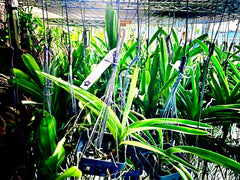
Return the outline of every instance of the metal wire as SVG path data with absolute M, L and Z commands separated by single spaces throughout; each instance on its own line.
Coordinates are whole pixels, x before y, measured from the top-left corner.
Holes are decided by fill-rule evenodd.
M 139 0 L 139 3 L 148 6 L 149 11 L 142 11 L 142 15 L 147 17 L 149 13 L 152 24 L 157 24 L 157 17 L 162 16 L 169 17 L 169 11 L 171 15 L 175 12 L 176 19 L 177 18 L 185 19 L 186 6 L 187 0 L 178 1 L 178 2 L 171 0 L 162 1 L 156 0 L 146 2 L 145 0 Z M 193 14 L 197 14 L 200 22 L 205 16 L 207 19 L 211 19 L 211 15 L 213 11 L 216 11 L 215 15 L 219 20 L 223 10 L 225 1 L 220 1 L 217 4 L 216 1 L 202 0 L 198 1 L 194 0 L 189 0 L 189 18 L 192 18 Z M 84 4 L 86 5 L 86 10 L 88 10 L 88 17 L 86 17 L 85 26 L 104 26 L 104 14 L 102 13 L 104 10 L 108 1 L 84 0 Z M 137 8 L 137 1 L 127 0 L 119 0 L 123 7 L 120 11 L 123 15 L 122 18 L 132 20 L 135 24 L 137 21 L 134 17 L 135 11 Z M 70 25 L 78 25 L 82 26 L 81 16 L 76 16 L 78 15 L 79 1 L 75 0 L 68 0 L 71 10 L 69 13 L 70 21 L 71 19 Z M 225 13 L 230 15 L 232 19 L 239 18 L 240 14 L 237 4 L 235 0 L 230 0 L 226 8 Z M 53 0 L 49 4 L 49 11 L 56 14 L 61 15 L 59 0 Z M 53 24 L 57 24 L 61 22 L 62 19 L 54 18 L 49 21 Z M 39 6 L 39 1 L 35 0 L 30 0 L 29 5 Z M 27 5 L 27 0 L 22 0 L 22 6 Z M 111 4 L 115 4 L 118 0 L 113 0 Z M 169 10 L 169 4 L 172 4 L 171 8 Z M 116 5 L 114 9 L 117 9 Z
M 67 0 L 65 0 L 65 6 L 66 14 L 66 18 L 68 34 L 69 44 L 68 51 L 69 67 L 69 82 L 70 86 L 69 84 L 72 100 L 72 107 L 74 115 L 77 116 L 77 109 L 75 95 L 73 92 L 73 85 L 72 68 L 72 61 L 73 63 L 72 54 L 72 47 L 71 40 L 70 29 L 69 22 L 68 7 Z
M 187 57 L 185 56 L 186 52 L 187 41 L 188 37 L 188 19 L 189 15 L 188 10 L 189 9 L 188 4 L 188 0 L 187 1 L 186 7 L 187 11 L 186 20 L 186 24 L 185 31 L 186 31 L 184 47 L 183 46 L 184 52 L 183 50 L 184 54 L 181 60 L 181 63 L 179 67 L 179 72 L 178 77 L 173 86 L 170 94 L 164 106 L 162 115 L 160 116 L 164 117 L 173 118 L 177 118 L 177 114 L 176 99 L 175 94 L 179 84 L 180 84 L 182 78 L 184 73 L 184 67 L 187 60 Z

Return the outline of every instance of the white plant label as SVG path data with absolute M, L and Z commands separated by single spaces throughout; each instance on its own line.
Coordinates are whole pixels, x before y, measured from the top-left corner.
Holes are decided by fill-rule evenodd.
M 83 82 L 80 87 L 81 88 L 87 90 L 99 79 L 102 74 L 110 65 L 111 64 L 113 63 L 113 55 L 116 50 L 116 48 L 115 48 L 111 50 L 104 58 L 94 69 L 89 75 Z

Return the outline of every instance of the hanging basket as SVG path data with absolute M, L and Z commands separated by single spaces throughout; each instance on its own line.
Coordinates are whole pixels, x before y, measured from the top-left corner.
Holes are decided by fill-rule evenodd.
M 143 172 L 143 170 L 148 174 L 150 175 L 150 179 L 159 180 L 178 180 L 182 179 L 181 176 L 176 170 L 171 173 L 172 174 L 163 175 L 160 173 L 154 173 L 157 172 L 150 167 L 154 164 L 152 157 L 153 153 L 150 151 L 145 150 L 137 147 L 133 148 L 134 147 L 128 147 L 127 152 L 127 156 L 132 162 L 135 166 L 135 170 L 132 170 L 126 173 L 124 179 L 127 180 L 131 179 L 136 180 L 138 180 Z M 163 149 L 167 149 L 171 147 L 173 147 L 168 143 L 164 143 L 163 148 Z M 182 159 L 184 159 L 184 158 L 180 153 L 176 153 L 175 155 Z
M 172 168 L 170 172 L 172 174 L 167 174 L 163 175 L 160 173 L 150 173 L 150 177 L 151 179 L 160 180 L 180 180 L 182 179 L 180 174 L 178 173 L 176 169 L 175 170 L 172 166 L 166 163 L 165 166 L 167 166 L 172 167 Z M 163 145 L 163 149 L 165 150 L 171 147 L 172 147 L 172 145 L 168 143 L 164 143 Z M 186 159 L 179 153 L 175 153 L 176 156 L 184 160 Z M 145 169 L 146 172 L 149 170 Z M 151 159 L 150 162 L 151 164 Z M 148 151 L 147 153 L 149 153 Z
M 143 165 L 140 159 L 140 152 L 145 151 L 147 151 L 138 147 L 128 146 L 127 148 L 126 157 L 134 164 L 135 170 L 131 170 L 124 175 L 124 179 L 127 180 L 139 180 L 139 178 L 143 171 L 143 166 L 141 165 Z
M 132 170 L 126 173 L 124 177 L 125 180 L 131 180 L 129 179 L 133 180 L 137 180 L 141 179 L 139 178 L 142 173 L 142 170 L 138 169 L 136 170 Z
M 111 178 L 115 178 L 119 173 L 120 171 L 124 169 L 125 165 L 125 158 L 123 154 L 119 159 L 123 160 L 120 162 L 113 160 L 111 155 L 110 154 L 115 148 L 115 141 L 112 135 L 108 133 L 104 133 L 101 150 L 108 156 L 110 157 L 105 160 L 100 158 L 98 159 L 94 159 L 94 153 L 92 152 L 87 152 L 84 154 L 85 156 L 81 158 L 79 164 L 79 169 L 83 172 L 81 173 L 86 174 L 99 176 L 108 177 L 106 176 L 111 176 Z M 87 131 L 83 131 L 79 139 L 76 152 L 79 154 L 81 154 L 86 143 L 88 143 L 89 137 L 88 139 Z M 96 132 L 93 138 L 94 139 L 96 139 Z

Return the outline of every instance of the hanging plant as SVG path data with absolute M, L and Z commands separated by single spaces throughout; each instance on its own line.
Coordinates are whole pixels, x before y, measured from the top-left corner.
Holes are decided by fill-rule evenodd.
M 113 111 L 110 108 L 107 124 L 108 128 L 115 139 L 119 143 L 124 142 L 124 139 L 129 136 L 133 136 L 138 139 L 142 141 L 148 142 L 144 138 L 138 135 L 137 132 L 143 132 L 147 130 L 152 130 L 156 129 L 157 130 L 164 129 L 196 135 L 204 135 L 209 134 L 205 131 L 196 129 L 198 123 L 193 121 L 184 120 L 178 119 L 179 120 L 174 119 L 160 118 L 152 119 L 148 119 L 140 121 L 136 120 L 130 111 L 131 106 L 133 98 L 134 90 L 136 86 L 137 77 L 138 73 L 137 74 L 138 70 L 136 70 L 132 78 L 132 82 L 130 88 L 130 92 L 133 92 L 128 95 L 128 99 L 126 105 L 125 112 L 121 123 Z M 99 115 L 103 106 L 106 106 L 102 101 L 84 90 L 77 87 L 73 85 L 73 91 L 77 99 L 83 103 L 95 113 Z M 41 74 L 50 79 L 69 92 L 69 88 L 67 82 L 53 76 L 41 72 Z M 191 169 L 196 170 L 193 166 L 183 161 L 178 159 L 178 161 L 182 163 Z M 128 118 L 130 118 L 133 123 L 127 127 L 126 124 Z M 200 123 L 200 127 L 204 129 L 210 127 L 210 126 Z M 168 158 L 170 154 L 166 154 L 161 149 L 161 152 Z M 176 160 L 175 155 L 170 155 L 170 157 Z M 89 100 L 95 103 L 89 103 L 88 104 Z

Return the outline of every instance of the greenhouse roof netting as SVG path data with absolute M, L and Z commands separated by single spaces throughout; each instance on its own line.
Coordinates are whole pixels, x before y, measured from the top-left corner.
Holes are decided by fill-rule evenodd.
M 240 0 L 111 0 L 114 9 L 118 9 L 118 2 L 120 9 L 120 18 L 123 22 L 127 23 L 136 22 L 137 9 L 139 8 L 140 16 L 142 24 L 143 23 L 150 20 L 153 23 L 157 23 L 159 20 L 170 17 L 177 18 L 186 18 L 186 12 L 188 8 L 189 14 L 189 18 L 194 19 L 198 22 L 211 21 L 211 18 L 216 18 L 213 20 L 219 20 L 222 16 L 226 20 L 239 18 L 240 14 Z M 69 21 L 70 19 L 70 25 L 83 25 L 83 21 L 86 26 L 104 26 L 104 17 L 106 5 L 109 3 L 109 0 L 20 0 L 19 3 L 21 7 L 31 6 L 35 7 L 34 11 L 38 13 L 41 18 L 42 9 L 43 1 L 48 10 L 47 11 L 52 14 L 49 17 L 49 21 L 54 24 L 63 23 L 66 16 L 66 4 L 67 2 Z

